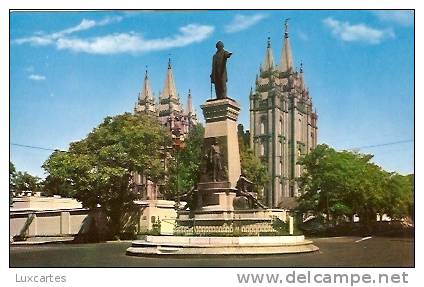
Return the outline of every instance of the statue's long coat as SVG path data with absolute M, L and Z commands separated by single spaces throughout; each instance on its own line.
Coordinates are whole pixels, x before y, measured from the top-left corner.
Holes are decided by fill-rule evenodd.
M 227 76 L 226 64 L 227 60 L 231 55 L 232 54 L 227 51 L 223 50 L 216 52 L 213 57 L 212 67 L 211 80 L 215 85 L 218 90 L 225 90 L 224 87 L 226 87 L 226 83 L 228 79 Z

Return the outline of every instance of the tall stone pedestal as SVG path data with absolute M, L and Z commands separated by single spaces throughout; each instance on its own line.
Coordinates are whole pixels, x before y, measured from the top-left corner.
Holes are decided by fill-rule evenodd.
M 240 109 L 238 103 L 231 99 L 220 99 L 208 100 L 205 104 L 201 106 L 206 123 L 205 130 L 203 148 L 203 157 L 201 165 L 201 175 L 197 193 L 197 211 L 233 211 L 233 200 L 235 197 L 236 185 L 241 173 L 239 149 L 237 131 L 237 119 Z

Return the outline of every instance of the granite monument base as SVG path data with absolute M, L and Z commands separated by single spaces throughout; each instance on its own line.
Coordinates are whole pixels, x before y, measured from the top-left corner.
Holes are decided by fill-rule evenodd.
M 185 235 L 198 235 L 202 236 L 215 235 L 229 236 L 228 235 L 267 235 L 277 234 L 277 230 L 275 229 L 273 224 L 276 219 L 287 222 L 287 211 L 279 209 L 261 209 L 239 210 L 221 210 L 217 209 L 215 210 L 197 211 L 193 213 L 189 211 L 179 211 L 174 234 Z

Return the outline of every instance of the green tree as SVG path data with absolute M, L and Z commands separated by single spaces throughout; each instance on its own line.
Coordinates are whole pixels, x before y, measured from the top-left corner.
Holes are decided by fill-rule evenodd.
M 99 204 L 109 219 L 110 229 L 113 235 L 119 234 L 122 230 L 122 220 L 126 212 L 133 207 L 133 201 L 138 197 L 133 190 L 132 178 L 135 173 L 141 174 L 154 181 L 158 181 L 163 175 L 164 170 L 162 161 L 163 153 L 162 147 L 169 145 L 170 136 L 160 125 L 156 120 L 147 116 L 125 113 L 125 114 L 107 118 L 84 139 L 76 142 L 71 143 L 68 152 L 55 151 L 42 166 L 50 176 L 49 182 L 55 180 L 60 184 L 65 183 L 73 187 L 69 190 L 69 195 L 81 201 L 84 206 L 93 209 Z
M 74 191 L 70 181 L 66 179 L 60 177 L 56 177 L 51 175 L 49 175 L 44 179 L 43 184 L 43 194 L 47 196 L 59 195 L 63 197 L 71 197 L 75 195 L 73 191 Z
M 239 145 L 240 145 L 245 148 L 250 148 L 250 133 L 247 129 L 245 132 L 244 127 L 242 124 L 238 124 L 237 128 L 237 132 L 239 141 Z
M 13 163 L 11 162 L 9 162 L 9 205 L 11 206 L 13 203 L 13 194 L 15 191 L 15 183 L 16 173 L 16 169 Z
M 263 197 L 263 190 L 268 183 L 269 182 L 269 178 L 268 174 L 267 169 L 257 156 L 256 157 L 251 149 L 247 148 L 247 149 L 240 149 L 241 167 L 242 171 L 249 180 L 253 182 L 254 186 L 254 191 L 258 193 L 260 199 L 264 198 Z
M 12 186 L 13 186 L 14 191 L 18 194 L 23 193 L 21 192 L 27 191 L 36 192 L 41 191 L 41 180 L 39 177 L 33 176 L 27 172 L 24 172 L 18 171 L 13 178 Z
M 164 189 L 161 193 L 168 199 L 174 200 L 180 195 L 190 192 L 196 185 L 198 181 L 199 175 L 202 152 L 204 129 L 202 125 L 198 124 L 191 129 L 184 142 L 184 147 L 180 150 L 175 149 L 172 151 L 173 155 L 168 168 L 168 179 Z
M 243 125 L 239 124 L 238 127 L 238 138 L 239 144 L 241 165 L 241 169 L 247 178 L 253 182 L 254 186 L 254 191 L 258 193 L 259 199 L 263 199 L 263 190 L 268 183 L 269 182 L 269 178 L 266 166 L 260 160 L 249 147 L 249 133 L 244 131 Z
M 385 194 L 384 201 L 387 203 L 382 211 L 390 217 L 395 219 L 399 219 L 408 216 L 412 217 L 413 209 L 413 175 L 404 176 L 396 173 L 392 173 L 387 183 L 386 189 L 387 193 Z
M 356 198 L 354 212 L 359 215 L 361 221 L 367 226 L 376 220 L 377 213 L 381 214 L 387 205 L 384 201 L 384 196 L 387 191 L 385 188 L 390 175 L 378 166 L 367 161 L 363 163 L 362 172 L 358 173 L 358 185 L 356 189 L 351 189 L 354 191 L 353 198 Z
M 16 169 L 13 163 L 11 162 L 9 162 L 9 188 L 10 192 L 13 192 L 15 189 L 15 184 L 14 186 L 16 175 Z
M 403 210 L 407 209 L 411 202 L 402 190 L 411 190 L 410 186 L 399 182 L 399 178 L 392 176 L 374 163 L 370 162 L 372 155 L 346 151 L 337 151 L 326 145 L 318 145 L 313 151 L 300 159 L 299 163 L 303 165 L 305 171 L 299 179 L 299 185 L 303 193 L 299 199 L 298 212 L 312 212 L 318 215 L 325 214 L 327 219 L 336 223 L 338 218 L 352 217 L 355 213 L 359 215 L 361 221 L 367 225 L 376 219 L 376 213 L 384 213 L 393 214 L 393 207 L 404 214 Z

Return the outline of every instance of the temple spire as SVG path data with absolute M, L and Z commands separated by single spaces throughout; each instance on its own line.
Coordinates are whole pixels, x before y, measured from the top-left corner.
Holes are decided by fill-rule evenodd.
M 182 112 L 182 108 L 180 102 L 179 96 L 177 91 L 175 85 L 172 67 L 171 63 L 171 59 L 169 57 L 168 61 L 167 70 L 163 89 L 160 95 L 159 106 L 158 108 L 159 112 L 159 116 L 164 124 L 168 121 L 168 117 L 173 116 L 178 113 Z
M 147 65 L 146 68 L 143 85 L 140 92 L 139 93 L 138 100 L 135 106 L 134 111 L 136 113 L 142 113 L 155 114 L 156 112 L 156 106 L 153 92 L 152 91 L 148 74 Z
M 288 24 L 289 18 L 287 18 L 284 23 L 285 29 L 283 44 L 283 47 L 281 55 L 281 70 L 282 72 L 286 72 L 293 68 L 292 52 L 291 49 L 288 32 Z
M 291 18 L 286 18 L 284 23 L 285 29 L 285 38 L 288 38 L 288 22 L 290 19 Z
M 267 71 L 273 68 L 274 63 L 270 37 L 268 37 L 267 43 L 267 47 L 263 63 L 261 67 L 262 72 L 263 71 Z
M 192 98 L 191 92 L 190 88 L 188 92 L 187 108 L 187 113 L 189 116 L 193 114 Z
M 169 57 L 168 61 L 168 65 L 167 72 L 165 80 L 164 87 L 162 93 L 162 98 L 166 99 L 170 98 L 174 99 L 178 99 L 178 96 L 175 85 L 173 74 L 171 63 L 171 59 Z
M 140 93 L 139 98 L 141 100 L 145 100 L 153 101 L 154 99 L 150 83 L 148 75 L 148 71 L 146 66 L 144 81 L 142 89 Z

